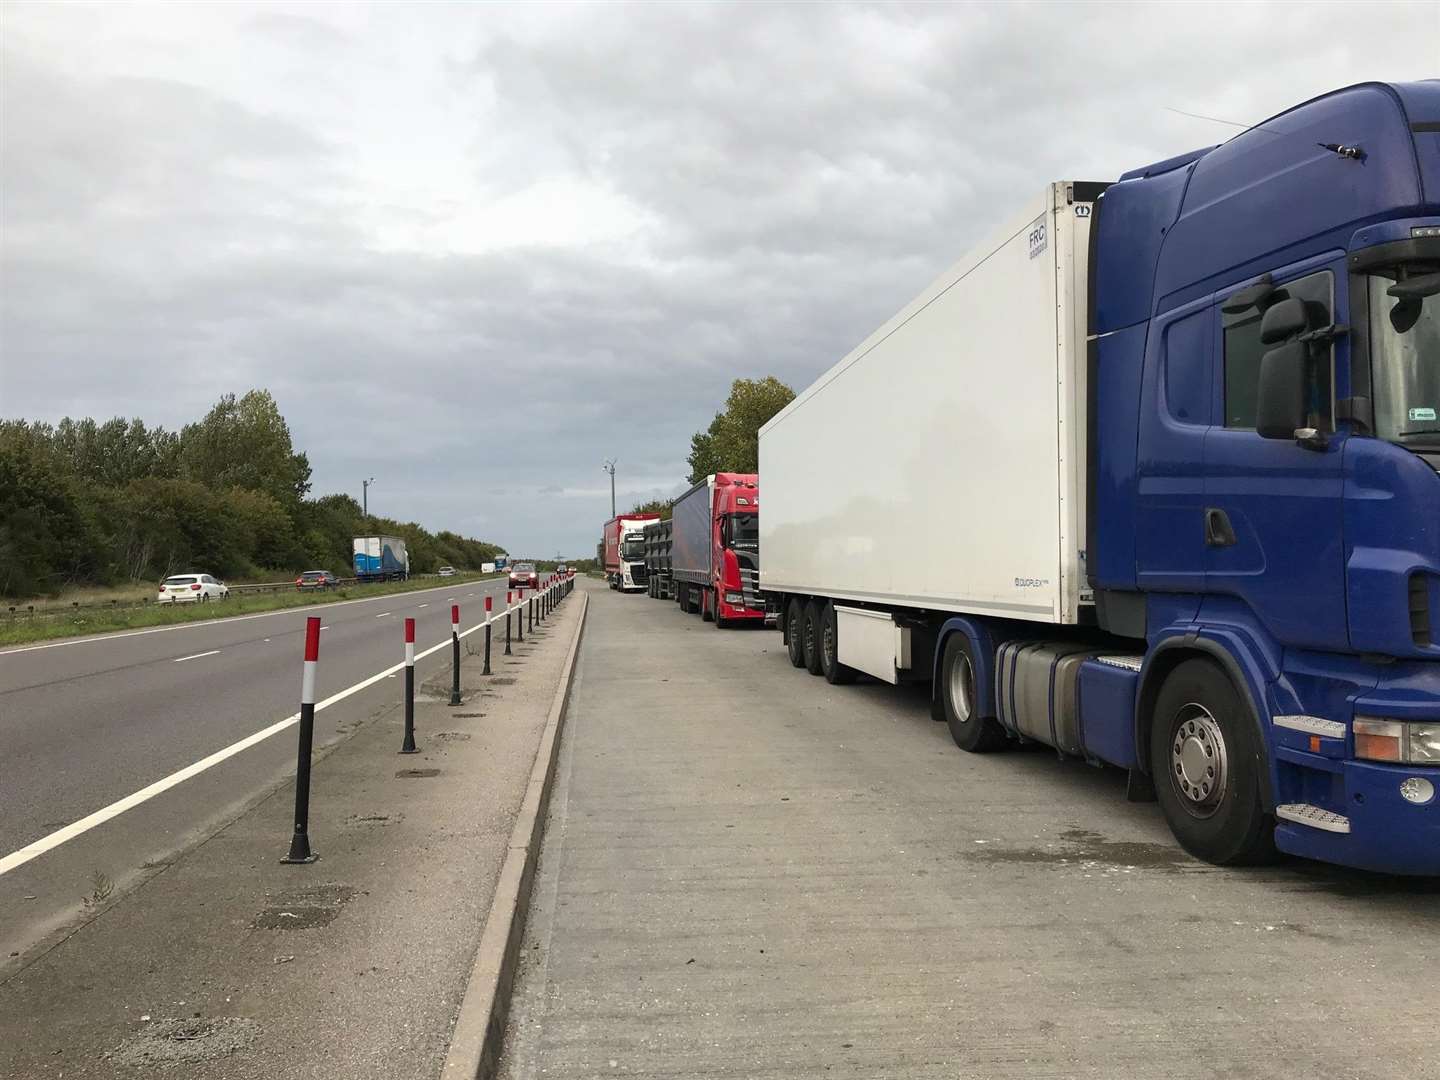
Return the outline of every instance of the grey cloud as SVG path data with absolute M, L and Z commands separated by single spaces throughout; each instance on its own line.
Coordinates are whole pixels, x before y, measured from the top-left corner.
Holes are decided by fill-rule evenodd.
M 197 26 L 192 46 L 229 73 L 281 49 L 285 65 L 310 72 L 314 110 L 284 83 L 242 92 L 230 80 L 164 71 L 74 74 L 18 34 L 0 84 L 0 409 L 5 415 L 134 414 L 173 426 L 198 415 L 222 392 L 269 386 L 314 465 L 316 490 L 351 490 L 373 474 L 376 511 L 494 538 L 517 552 L 586 554 L 610 505 L 601 458 L 619 456 L 620 507 L 681 488 L 690 433 L 706 425 L 735 377 L 774 374 L 803 387 L 1049 178 L 1098 178 L 1228 136 L 1229 128 L 1169 114 L 1166 105 L 1248 122 L 1347 80 L 1421 75 L 1437 51 L 1423 5 L 1294 8 L 1036 5 L 963 6 L 607 5 L 587 7 L 358 9 L 262 8 L 239 15 L 234 34 Z M 458 214 L 556 178 L 597 185 L 637 213 L 638 232 L 615 241 L 431 251 L 376 241 L 375 225 L 444 235 Z M 434 143 L 463 149 L 469 189 L 437 198 L 367 174 L 357 162 L 401 160 Z M 332 123 L 379 80 L 395 80 L 396 100 L 421 103 L 374 128 Z M 1281 57 L 1267 28 L 1280 18 L 1291 25 Z M 28 8 L 18 18 L 33 30 L 47 12 Z

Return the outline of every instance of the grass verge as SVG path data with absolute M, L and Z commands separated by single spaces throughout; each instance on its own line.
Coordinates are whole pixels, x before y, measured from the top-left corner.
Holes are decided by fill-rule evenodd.
M 246 596 L 234 593 L 229 600 L 207 604 L 159 605 L 128 609 L 79 611 L 73 614 L 28 618 L 22 614 L 0 619 L 0 646 L 10 646 L 131 629 L 139 629 L 287 609 L 323 605 L 335 602 L 426 590 L 449 588 L 505 576 L 469 574 L 442 580 L 431 578 L 409 581 L 347 586 L 327 593 L 312 592 L 274 593 Z

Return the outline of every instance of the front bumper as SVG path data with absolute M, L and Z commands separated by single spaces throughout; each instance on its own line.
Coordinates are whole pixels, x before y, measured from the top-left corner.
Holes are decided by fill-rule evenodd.
M 1440 876 L 1440 768 L 1350 760 L 1336 763 L 1338 770 L 1330 773 L 1333 802 L 1343 804 L 1350 828 L 1346 834 L 1326 831 L 1281 820 L 1276 829 L 1277 846 L 1287 853 L 1377 872 L 1417 876 Z M 1400 795 L 1401 783 L 1411 777 L 1429 781 L 1436 793 L 1427 803 L 1416 805 Z

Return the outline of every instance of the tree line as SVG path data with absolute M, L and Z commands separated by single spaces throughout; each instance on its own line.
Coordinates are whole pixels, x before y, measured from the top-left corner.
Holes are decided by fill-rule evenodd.
M 223 577 L 246 577 L 316 568 L 348 573 L 354 536 L 379 533 L 405 538 L 415 573 L 445 565 L 476 570 L 503 550 L 495 545 L 446 531 L 432 533 L 417 524 L 364 515 L 357 501 L 345 493 L 312 497 L 308 456 L 294 449 L 289 429 L 269 391 L 254 390 L 242 396 L 224 395 L 202 420 L 172 431 L 134 419 L 65 419 L 57 423 L 0 420 L 0 596 L 15 597 L 57 593 L 67 587 L 158 580 L 175 572 L 200 571 Z
M 759 473 L 758 442 L 760 428 L 794 399 L 795 391 L 772 375 L 761 379 L 735 379 L 722 411 L 716 413 L 708 428 L 693 435 L 687 461 L 690 471 L 687 481 L 690 485 L 698 484 L 711 474 L 722 472 Z M 656 513 L 664 519 L 671 516 L 673 499 L 648 500 L 633 507 L 629 513 L 643 514 Z

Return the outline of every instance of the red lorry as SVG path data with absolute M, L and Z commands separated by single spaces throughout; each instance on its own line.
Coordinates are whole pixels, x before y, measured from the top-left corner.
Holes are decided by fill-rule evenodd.
M 676 500 L 672 510 L 671 563 L 675 596 L 684 611 L 700 613 L 704 619 L 720 627 L 766 619 L 766 603 L 759 591 L 758 475 L 719 472 L 708 477 Z
M 607 521 L 604 527 L 602 559 L 604 573 L 611 588 L 623 591 L 646 588 L 648 582 L 644 557 L 643 527 L 660 519 L 658 514 L 646 514 L 621 514 Z

